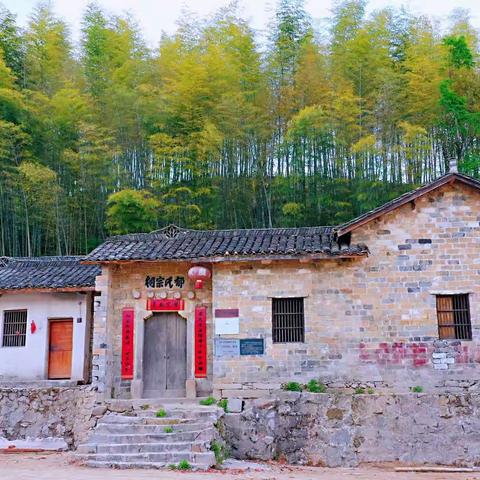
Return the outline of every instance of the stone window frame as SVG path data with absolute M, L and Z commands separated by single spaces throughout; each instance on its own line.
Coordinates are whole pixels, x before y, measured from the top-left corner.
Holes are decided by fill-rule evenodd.
M 305 335 L 306 331 L 305 324 L 305 300 L 306 296 L 298 295 L 293 295 L 291 296 L 274 296 L 270 297 L 271 302 L 272 334 L 272 344 L 277 345 L 295 343 L 305 343 Z M 295 311 L 284 313 L 276 313 L 274 307 L 276 301 L 287 301 L 289 300 L 301 300 L 301 311 L 295 312 Z M 275 328 L 275 315 L 285 315 L 300 316 L 296 319 L 300 321 L 300 324 L 296 326 L 284 326 Z M 295 330 L 293 329 L 301 330 L 295 334 L 295 333 L 289 337 L 288 330 Z M 283 337 L 280 341 L 278 335 L 280 331 L 283 333 Z

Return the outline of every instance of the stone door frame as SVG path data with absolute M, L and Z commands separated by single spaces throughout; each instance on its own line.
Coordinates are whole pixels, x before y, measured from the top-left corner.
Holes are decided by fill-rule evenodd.
M 136 309 L 135 314 L 134 356 L 135 360 L 134 367 L 134 378 L 131 382 L 131 398 L 138 399 L 143 398 L 143 368 L 144 340 L 145 322 L 156 313 L 163 313 L 158 312 Z M 186 392 L 186 398 L 196 398 L 195 378 L 194 355 L 194 305 L 190 305 L 191 308 L 174 312 L 187 321 L 186 358 L 187 369 L 185 390 Z

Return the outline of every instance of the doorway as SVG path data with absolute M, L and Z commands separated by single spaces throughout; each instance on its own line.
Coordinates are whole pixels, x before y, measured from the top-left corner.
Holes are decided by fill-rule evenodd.
M 72 359 L 73 319 L 61 319 L 59 320 L 53 320 L 49 322 L 49 349 L 48 372 L 48 379 L 71 379 Z
M 143 359 L 143 397 L 148 398 L 175 397 L 184 397 L 187 367 L 187 321 L 175 313 L 158 313 L 145 320 Z

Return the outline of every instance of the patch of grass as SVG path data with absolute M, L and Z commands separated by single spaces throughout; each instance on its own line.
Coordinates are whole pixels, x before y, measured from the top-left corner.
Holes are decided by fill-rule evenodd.
M 370 395 L 375 393 L 374 389 L 370 387 L 370 388 L 367 389 L 367 393 L 370 394 Z
M 365 388 L 361 387 L 357 387 L 355 390 L 355 394 L 365 394 Z
M 166 467 L 171 470 L 175 470 L 177 469 L 177 465 L 172 463 L 173 464 L 170 464 Z
M 151 407 L 150 406 L 149 404 L 144 404 L 140 406 L 140 409 L 143 410 L 147 410 Z
M 287 391 L 296 392 L 301 392 L 302 390 L 302 386 L 297 382 L 291 381 L 293 382 L 288 382 L 282 385 L 283 390 Z
M 325 393 L 326 391 L 326 387 L 323 383 L 319 383 L 317 380 L 313 379 L 306 384 L 306 388 L 308 392 L 313 393 Z
M 218 443 L 215 439 L 211 443 L 210 449 L 214 452 L 216 461 L 216 465 L 220 465 L 228 458 L 229 454 L 228 450 L 227 449 L 224 444 L 222 444 Z
M 167 414 L 165 410 L 163 409 L 159 409 L 155 414 L 155 416 L 159 418 L 163 418 L 167 416 Z
M 203 406 L 209 406 L 215 404 L 216 401 L 215 398 L 214 398 L 210 396 L 211 397 L 209 397 L 205 399 L 200 400 L 199 404 Z
M 165 427 L 164 428 L 164 433 L 171 433 L 173 432 L 173 428 L 171 426 L 167 426 Z
M 217 404 L 218 406 L 223 409 L 225 413 L 228 413 L 228 399 L 222 399 L 217 402 Z
M 188 460 L 184 459 L 178 463 L 177 468 L 179 470 L 191 470 L 192 467 Z
M 411 388 L 411 391 L 415 393 L 422 393 L 423 391 L 423 387 L 419 386 L 415 386 Z

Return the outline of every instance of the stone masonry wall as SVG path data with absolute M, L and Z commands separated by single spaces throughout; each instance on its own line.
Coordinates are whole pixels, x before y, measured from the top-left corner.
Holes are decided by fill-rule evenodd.
M 70 447 L 77 445 L 85 440 L 89 429 L 96 425 L 95 408 L 97 393 L 90 385 L 80 387 L 56 387 L 22 388 L 0 387 L 0 436 L 9 440 L 28 439 L 63 438 Z
M 475 391 L 480 384 L 480 199 L 478 191 L 455 185 L 446 186 L 374 221 L 352 233 L 352 243 L 366 242 L 371 252 L 368 258 L 309 261 L 305 259 L 293 262 L 267 260 L 251 263 L 230 262 L 215 265 L 213 275 L 213 308 L 238 308 L 240 313 L 240 338 L 265 337 L 266 354 L 256 356 L 214 357 L 214 388 L 217 396 L 251 398 L 262 396 L 279 388 L 280 384 L 287 381 L 306 382 L 313 377 L 332 387 L 372 386 L 377 389 L 404 392 L 419 384 L 426 391 Z M 473 341 L 439 341 L 435 294 L 469 293 Z M 305 297 L 305 343 L 273 344 L 271 335 L 272 297 Z
M 101 292 L 101 296 L 97 297 L 95 317 L 93 382 L 104 394 L 105 398 L 138 398 L 142 396 L 143 331 L 145 319 L 153 313 L 146 310 L 146 303 L 148 298 L 164 294 L 173 299 L 175 294 L 180 294 L 185 302 L 185 312 L 178 312 L 187 320 L 187 378 L 193 378 L 194 367 L 193 350 L 194 341 L 193 332 L 195 305 L 207 305 L 207 329 L 208 349 L 207 367 L 208 375 L 206 379 L 196 379 L 197 395 L 207 395 L 212 391 L 213 331 L 211 308 L 211 283 L 206 281 L 202 290 L 195 290 L 193 282 L 186 276 L 191 264 L 176 262 L 137 262 L 132 264 L 112 265 L 103 268 L 101 276 L 97 277 L 97 289 Z M 122 310 L 127 307 L 133 308 L 135 313 L 134 346 L 134 380 L 121 380 L 122 318 Z M 150 288 L 145 285 L 146 276 L 157 276 L 170 277 L 183 276 L 185 280 L 183 287 L 163 288 Z M 195 295 L 190 299 L 188 293 Z
M 251 401 L 242 413 L 228 414 L 223 418 L 223 435 L 230 447 L 234 457 L 244 459 L 284 459 L 291 463 L 336 467 L 341 466 L 355 466 L 363 462 L 389 462 L 398 461 L 404 463 L 478 466 L 480 460 L 480 445 L 478 433 L 480 426 L 480 394 L 398 394 L 376 395 L 319 394 L 282 392 L 270 398 Z

